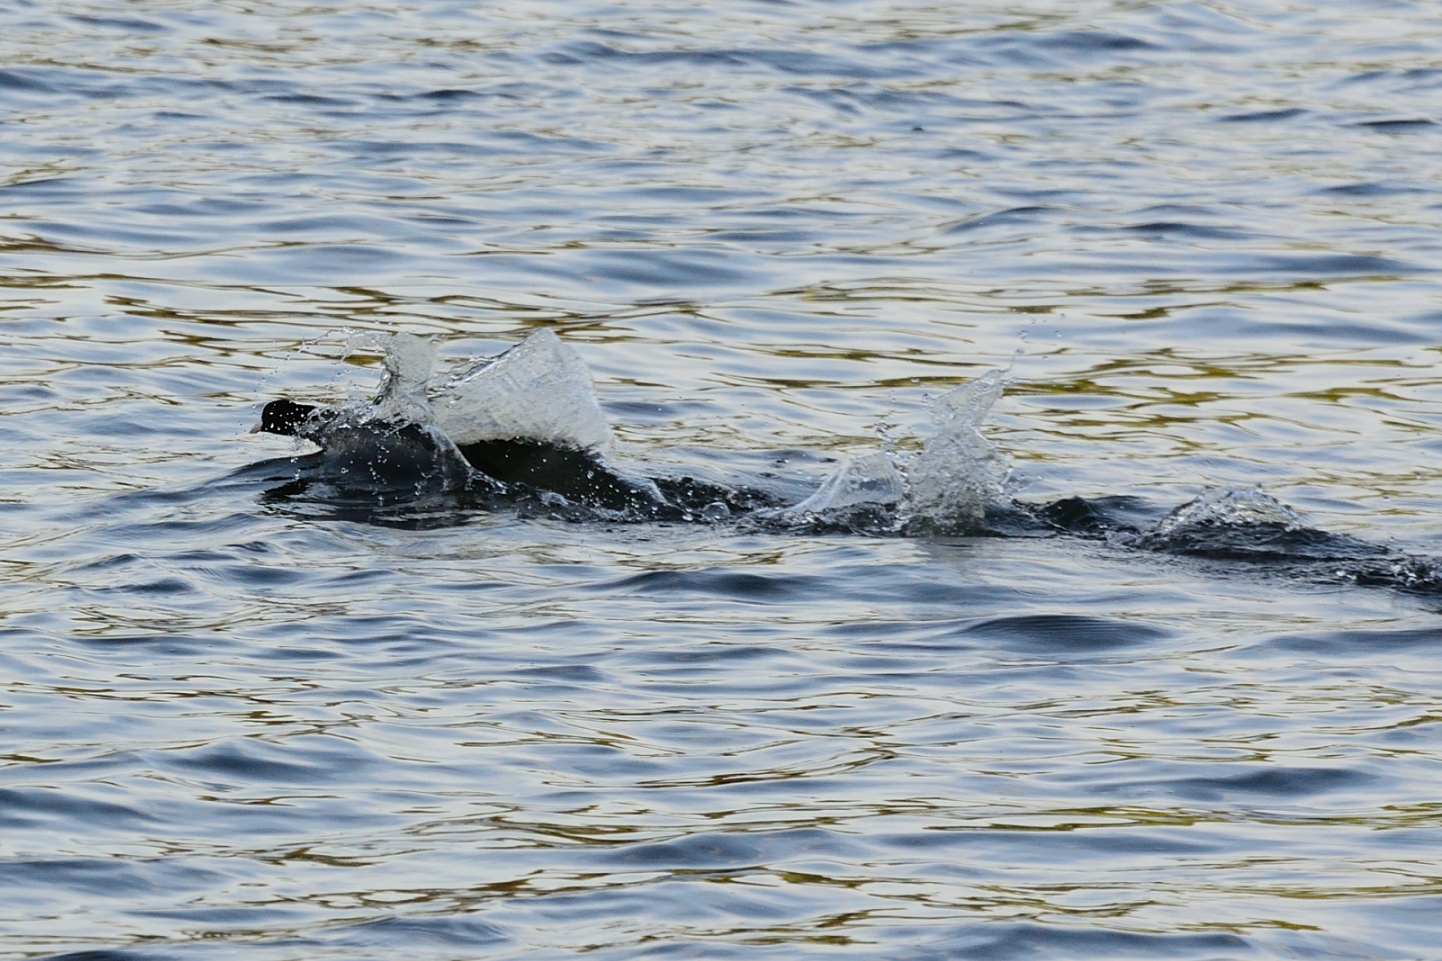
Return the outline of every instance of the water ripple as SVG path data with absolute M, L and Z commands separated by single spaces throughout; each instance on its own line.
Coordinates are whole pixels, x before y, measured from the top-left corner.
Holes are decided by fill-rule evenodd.
M 1425 558 L 1439 556 L 1437 329 L 1437 23 L 1414 4 L 1002 4 L 756 4 L 678 11 L 651 3 L 377 4 L 142 5 L 83 0 L 0 9 L 0 443 L 0 945 L 16 956 L 123 961 L 201 957 L 813 957 L 1424 957 L 1435 952 L 1436 868 L 1437 603 Z M 1009 457 L 1019 512 L 982 536 L 886 537 L 722 523 L 629 523 L 545 508 L 377 510 L 324 489 L 287 500 L 307 449 L 245 432 L 275 395 L 333 404 L 373 392 L 381 356 L 366 336 L 406 330 L 434 338 L 447 364 L 493 354 L 546 327 L 584 357 L 626 466 L 803 500 L 850 458 L 917 447 L 935 398 L 993 368 L 1010 378 L 984 432 Z M 1262 489 L 1305 516 L 1305 527 L 1145 534 L 1208 488 Z

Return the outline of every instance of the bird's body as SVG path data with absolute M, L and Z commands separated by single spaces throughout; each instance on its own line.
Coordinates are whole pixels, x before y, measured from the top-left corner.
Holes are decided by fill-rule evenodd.
M 525 439 L 484 440 L 458 447 L 436 427 L 410 422 L 347 417 L 342 408 L 322 407 L 281 399 L 266 404 L 254 431 L 299 437 L 319 445 L 329 464 L 357 477 L 365 477 L 364 471 L 385 482 L 431 475 L 447 466 L 447 455 L 454 453 L 498 490 L 510 488 L 562 496 L 567 502 L 617 511 L 652 510 L 666 506 L 665 499 L 651 480 L 625 476 L 593 452 Z
M 351 418 L 343 408 L 315 406 L 282 399 L 268 402 L 252 431 L 299 437 L 319 446 L 324 471 L 350 488 L 365 487 L 383 488 L 436 485 L 451 489 L 468 484 L 469 467 L 453 443 L 437 428 L 406 421 Z

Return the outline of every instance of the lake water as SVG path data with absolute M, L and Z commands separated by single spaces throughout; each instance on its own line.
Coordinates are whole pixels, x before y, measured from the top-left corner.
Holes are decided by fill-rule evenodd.
M 1144 538 L 965 530 L 913 535 L 744 523 L 641 521 L 497 507 L 391 522 L 270 494 L 297 443 L 247 430 L 274 396 L 329 403 L 375 390 L 384 334 L 431 338 L 446 365 L 496 352 L 550 329 L 585 362 L 627 468 L 759 485 L 795 504 L 854 456 L 915 457 L 936 397 L 994 369 L 1008 385 L 981 429 L 1012 466 L 1005 497 L 1036 507 L 1076 497 L 1131 513 L 1139 531 L 1208 490 L 1262 491 L 1348 544 L 1375 545 L 1392 566 L 1442 554 L 1442 10 L 1429 2 L 734 2 L 707 9 L 638 2 L 13 0 L 0 6 L 0 935 L 5 955 L 116 961 L 385 958 L 1393 959 L 1435 957 L 1442 899 L 1442 592 L 1283 550 L 1254 556 L 1160 549 Z

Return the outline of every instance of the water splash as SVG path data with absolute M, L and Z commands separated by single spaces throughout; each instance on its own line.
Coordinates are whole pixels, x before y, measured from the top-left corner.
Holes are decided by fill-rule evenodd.
M 992 371 L 939 397 L 932 405 L 934 430 L 919 453 L 908 460 L 889 449 L 849 461 L 807 499 L 772 516 L 785 520 L 882 532 L 900 531 L 918 536 L 975 531 L 981 524 L 988 508 L 1000 503 L 1010 463 L 980 431 L 980 426 L 1005 388 L 1003 371 Z
M 843 528 L 879 532 L 896 530 L 900 510 L 906 498 L 906 479 L 888 453 L 877 453 L 851 460 L 831 476 L 809 497 L 794 506 L 781 510 L 760 512 L 759 519 L 779 521 L 784 524 Z
M 1002 371 L 991 371 L 939 397 L 931 406 L 935 431 L 905 469 L 908 489 L 906 531 L 918 534 L 973 531 L 980 524 L 988 507 L 1000 502 L 1010 467 L 1008 459 L 980 432 L 980 426 L 1004 390 L 1005 383 Z
M 436 424 L 459 445 L 519 439 L 590 452 L 604 458 L 613 454 L 614 442 L 611 428 L 595 397 L 589 369 L 574 350 L 544 328 L 500 356 L 476 362 L 430 385 L 429 400 Z
M 1174 509 L 1159 522 L 1152 533 L 1154 537 L 1167 538 L 1188 530 L 1205 527 L 1229 527 L 1268 525 L 1290 531 L 1300 530 L 1307 527 L 1305 520 L 1298 512 L 1258 489 L 1219 488 L 1206 491 L 1201 496 Z
M 1205 491 L 1202 495 L 1172 510 L 1149 530 L 1108 532 L 1105 538 L 1115 545 L 1161 552 L 1226 559 L 1355 559 L 1362 548 L 1365 555 L 1375 554 L 1378 548 L 1312 528 L 1301 514 L 1260 490 L 1225 487 Z
M 406 422 L 429 425 L 435 422 L 426 392 L 436 364 L 436 348 L 432 342 L 408 333 L 397 333 L 389 338 L 384 347 L 383 361 L 384 375 L 376 401 L 366 416 L 366 420 Z

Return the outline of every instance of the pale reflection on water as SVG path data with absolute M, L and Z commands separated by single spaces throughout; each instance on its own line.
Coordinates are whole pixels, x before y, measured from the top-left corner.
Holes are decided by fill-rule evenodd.
M 600 524 L 498 511 L 419 531 L 345 520 L 269 498 L 265 460 L 293 453 L 289 440 L 242 434 L 271 396 L 331 402 L 373 388 L 378 364 L 346 332 L 406 330 L 436 338 L 447 361 L 495 352 L 546 326 L 581 353 L 629 465 L 767 484 L 799 502 L 846 457 L 917 446 L 931 398 L 989 369 L 1007 368 L 1011 385 L 987 422 L 1024 501 L 1131 495 L 1152 519 L 1210 486 L 1260 486 L 1323 528 L 1420 554 L 1442 555 L 1437 471 L 1438 18 L 1418 5 L 1158 3 L 742 5 L 707 11 L 638 4 L 181 4 L 84 1 L 0 10 L 0 906 L 0 943 L 13 955 L 335 957 L 997 957 L 1417 957 L 1431 951 L 1437 902 L 1436 601 L 1321 577 L 1313 567 L 1184 557 L 1069 537 L 911 539 L 769 532 L 739 525 Z

